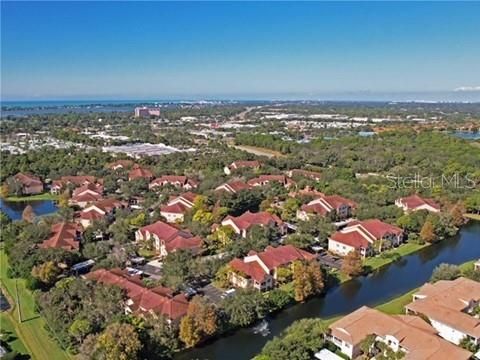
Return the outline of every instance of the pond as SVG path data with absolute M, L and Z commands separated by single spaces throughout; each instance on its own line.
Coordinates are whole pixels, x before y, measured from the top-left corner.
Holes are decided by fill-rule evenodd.
M 57 206 L 53 200 L 46 200 L 24 201 L 19 201 L 11 202 L 0 199 L 0 209 L 6 213 L 12 220 L 21 220 L 23 211 L 28 205 L 31 205 L 36 216 L 46 215 L 53 213 L 57 211 Z
M 479 140 L 480 138 L 480 130 L 479 132 L 465 131 L 456 131 L 452 133 L 454 136 L 462 139 L 471 140 Z
M 441 263 L 460 264 L 467 261 L 480 258 L 480 222 L 473 222 L 463 228 L 458 235 L 439 244 L 428 247 L 414 254 L 404 257 L 399 261 L 391 264 L 366 277 L 360 277 L 330 289 L 323 298 L 315 298 L 305 303 L 293 306 L 268 319 L 270 334 L 265 337 L 254 333 L 251 328 L 242 329 L 229 336 L 225 336 L 202 347 L 176 355 L 176 359 L 219 359 L 240 360 L 249 359 L 259 353 L 267 341 L 277 335 L 296 320 L 309 317 L 321 317 L 325 318 L 348 313 L 364 305 L 374 306 L 418 287 L 428 281 L 434 268 Z

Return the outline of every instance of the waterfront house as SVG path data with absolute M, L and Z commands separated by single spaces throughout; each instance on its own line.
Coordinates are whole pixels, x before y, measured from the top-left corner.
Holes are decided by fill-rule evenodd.
M 454 280 L 441 280 L 433 284 L 427 283 L 421 287 L 418 291 L 413 294 L 413 301 L 405 307 L 407 314 L 415 314 L 427 318 L 433 327 L 438 331 L 440 336 L 453 343 L 458 345 L 464 338 L 468 338 L 474 345 L 480 345 L 480 320 L 478 317 L 478 307 L 480 304 L 480 283 L 464 277 L 461 277 Z
M 198 236 L 194 236 L 189 232 L 178 228 L 162 221 L 158 221 L 154 223 L 143 227 L 136 231 L 135 236 L 137 242 L 144 242 L 149 241 L 153 242 L 153 245 L 156 250 L 162 257 L 166 256 L 170 253 L 179 250 L 188 250 L 195 254 L 201 253 L 203 240 Z
M 41 248 L 57 248 L 66 250 L 71 251 L 80 249 L 80 243 L 81 237 L 83 230 L 80 224 L 75 223 L 61 222 L 63 223 L 58 223 L 51 226 L 51 236 L 47 239 L 42 242 L 39 246 Z
M 228 216 L 222 220 L 221 225 L 224 226 L 231 226 L 235 232 L 243 237 L 246 237 L 248 232 L 252 227 L 256 225 L 264 227 L 269 227 L 276 228 L 281 234 L 285 234 L 287 230 L 286 224 L 277 216 L 273 214 L 266 212 L 261 212 L 253 213 L 248 211 L 243 214 L 237 217 L 233 216 Z
M 21 187 L 21 195 L 32 195 L 39 194 L 43 192 L 44 188 L 43 182 L 41 181 L 39 177 L 30 174 L 18 172 L 13 178 Z
M 180 293 L 174 293 L 171 289 L 159 286 L 151 288 L 147 288 L 143 283 L 140 277 L 137 275 L 132 276 L 127 272 L 117 268 L 109 270 L 103 269 L 98 269 L 84 276 L 88 279 L 110 285 L 119 287 L 125 291 L 127 298 L 125 305 L 125 314 L 136 314 L 142 316 L 154 316 L 152 317 L 164 316 L 170 323 L 174 322 L 178 323 L 181 318 L 186 315 L 188 308 L 188 301 L 184 294 Z
M 233 162 L 229 165 L 224 167 L 224 171 L 226 175 L 230 175 L 231 174 L 235 171 L 241 169 L 248 169 L 257 170 L 260 168 L 261 164 L 259 161 L 255 160 L 251 161 L 239 160 L 240 161 L 235 161 Z
M 329 326 L 326 338 L 338 347 L 342 353 L 352 360 L 362 354 L 361 344 L 369 335 L 373 335 L 376 343 L 382 343 L 395 352 L 402 352 L 404 360 L 466 360 L 470 358 L 472 353 L 452 344 L 438 336 L 435 328 L 419 317 L 410 315 L 389 315 L 377 310 L 364 306 L 334 322 Z M 380 351 L 374 344 L 372 350 Z
M 397 199 L 395 202 L 395 206 L 402 208 L 404 212 L 411 212 L 421 210 L 425 210 L 436 213 L 440 212 L 440 206 L 433 199 L 427 198 L 423 198 L 416 194 L 410 196 Z
M 353 201 L 338 195 L 323 195 L 303 205 L 297 212 L 297 218 L 304 221 L 308 220 L 313 215 L 325 217 L 333 214 L 336 220 L 341 220 L 346 219 L 352 216 L 353 212 L 357 207 L 357 204 Z
M 398 227 L 381 221 L 377 219 L 372 219 L 361 221 L 352 221 L 344 228 L 336 232 L 329 237 L 328 246 L 328 250 L 333 253 L 343 256 L 347 255 L 350 251 L 358 250 L 363 256 L 367 256 L 371 254 L 373 250 L 381 252 L 387 245 L 396 246 L 400 245 L 403 241 L 404 237 L 403 230 Z
M 279 268 L 284 267 L 291 267 L 294 261 L 301 260 L 309 261 L 316 259 L 315 255 L 290 245 L 276 247 L 268 246 L 264 251 L 260 252 L 251 251 L 242 259 L 236 258 L 229 262 L 230 271 L 228 275 L 228 279 L 233 286 L 243 288 L 253 288 L 262 291 L 272 289 L 275 285 L 277 278 Z
M 198 187 L 198 182 L 186 176 L 170 175 L 165 175 L 160 177 L 153 180 L 149 185 L 149 189 L 153 190 L 157 187 L 161 187 L 169 185 L 186 190 L 191 190 Z
M 187 192 L 178 196 L 171 198 L 168 203 L 160 208 L 160 214 L 170 223 L 176 223 L 183 222 L 185 214 L 193 207 L 195 198 L 197 197 L 197 194 L 191 192 Z

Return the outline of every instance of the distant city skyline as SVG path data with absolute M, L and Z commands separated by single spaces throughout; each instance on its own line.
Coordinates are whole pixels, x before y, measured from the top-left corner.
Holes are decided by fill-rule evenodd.
M 472 2 L 455 3 L 441 2 L 410 3 L 308 2 L 304 3 L 164 2 L 1 2 L 1 100 L 98 99 L 250 99 L 375 100 L 480 101 L 480 3 Z

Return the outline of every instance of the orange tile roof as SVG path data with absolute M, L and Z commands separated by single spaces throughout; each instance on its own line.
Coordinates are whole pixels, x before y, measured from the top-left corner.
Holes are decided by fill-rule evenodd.
M 419 318 L 414 316 L 403 315 L 399 316 L 391 316 L 374 309 L 364 306 L 331 324 L 329 328 L 332 335 L 352 345 L 357 346 L 369 335 L 373 334 L 380 337 L 391 336 L 397 339 L 401 347 L 406 350 L 405 359 L 416 360 L 449 360 L 453 359 L 458 360 L 468 360 L 472 354 L 465 350 L 450 343 L 437 335 L 435 330 L 430 325 Z
M 79 224 L 63 222 L 52 225 L 51 230 L 52 236 L 46 240 L 43 241 L 40 245 L 41 248 L 61 248 L 67 250 L 78 250 L 80 246 L 80 243 L 77 235 L 82 232 L 82 228 Z

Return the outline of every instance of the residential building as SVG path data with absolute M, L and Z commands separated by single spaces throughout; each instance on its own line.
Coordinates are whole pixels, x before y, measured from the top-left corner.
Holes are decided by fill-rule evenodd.
M 107 165 L 107 168 L 114 170 L 127 169 L 131 168 L 136 165 L 134 162 L 134 161 L 126 159 L 121 159 Z
M 102 199 L 103 197 L 103 186 L 99 184 L 93 183 L 86 183 L 86 184 L 77 188 L 73 191 L 72 196 L 69 202 L 72 205 L 76 205 L 82 208 L 86 207 L 89 204 Z
M 135 234 L 136 242 L 152 241 L 156 250 L 162 257 L 166 256 L 170 253 L 179 250 L 189 250 L 196 254 L 200 253 L 202 249 L 202 239 L 197 236 L 193 236 L 190 232 L 183 230 L 161 221 L 154 222 L 155 223 L 142 227 Z
M 260 176 L 249 180 L 247 184 L 253 187 L 260 186 L 265 186 L 274 183 L 278 183 L 282 185 L 286 188 L 288 188 L 295 184 L 295 182 L 291 179 L 284 175 L 260 175 Z
M 264 227 L 269 227 L 276 228 L 281 234 L 285 234 L 287 230 L 286 224 L 277 216 L 266 212 L 261 212 L 253 213 L 248 211 L 243 214 L 237 217 L 233 216 L 227 216 L 221 223 L 222 226 L 231 226 L 235 232 L 243 237 L 246 237 L 248 232 L 252 227 L 256 225 Z
M 60 194 L 69 184 L 75 187 L 78 187 L 96 182 L 96 178 L 93 176 L 63 176 L 59 179 L 53 181 L 50 187 L 50 192 L 56 195 Z
M 187 192 L 175 197 L 171 198 L 168 203 L 160 208 L 160 214 L 170 223 L 176 223 L 183 222 L 185 214 L 193 207 L 195 198 L 197 197 L 197 194 L 191 192 Z
M 149 185 L 149 189 L 155 189 L 153 188 L 169 185 L 186 190 L 192 190 L 198 186 L 198 182 L 186 176 L 170 175 L 165 175 L 160 177 L 153 180 Z
M 282 267 L 290 267 L 294 261 L 301 260 L 306 260 L 308 261 L 316 259 L 315 255 L 290 245 L 275 247 L 269 246 L 262 252 L 250 251 L 247 256 L 242 259 L 236 258 L 229 262 L 231 270 L 228 275 L 229 280 L 234 286 L 244 288 L 252 287 L 261 291 L 272 289 L 275 285 L 278 274 L 278 269 Z
M 400 198 L 395 201 L 395 206 L 402 208 L 406 212 L 411 212 L 421 210 L 425 210 L 436 213 L 440 212 L 440 206 L 433 199 L 427 198 L 423 198 L 416 194 L 406 197 Z
M 30 174 L 24 173 L 18 173 L 14 176 L 14 180 L 21 185 L 21 193 L 24 195 L 32 195 L 39 194 L 43 192 L 44 188 L 43 182 L 41 181 L 39 177 Z
M 352 216 L 353 212 L 357 207 L 357 204 L 353 201 L 338 195 L 323 195 L 303 205 L 297 212 L 297 218 L 304 221 L 308 220 L 311 215 L 315 215 L 325 217 L 334 214 L 336 220 L 346 219 Z
M 216 193 L 217 192 L 224 191 L 228 193 L 235 194 L 239 192 L 239 191 L 251 189 L 251 186 L 243 181 L 239 180 L 234 180 L 229 182 L 228 182 L 221 185 L 215 188 Z
M 413 302 L 405 306 L 407 314 L 416 314 L 427 318 L 431 324 L 438 332 L 441 337 L 457 345 L 465 338 L 470 339 L 475 345 L 480 345 L 480 320 L 477 315 L 478 307 L 480 304 L 480 283 L 467 278 L 461 277 L 454 280 L 441 280 L 433 284 L 427 283 L 421 287 L 418 291 L 413 294 Z
M 329 326 L 326 338 L 340 348 L 341 352 L 351 359 L 357 358 L 361 353 L 361 342 L 370 335 L 375 335 L 375 341 L 383 343 L 395 352 L 404 352 L 404 360 L 468 360 L 472 354 L 468 351 L 447 342 L 437 335 L 437 331 L 425 321 L 419 317 L 410 315 L 389 315 L 377 310 L 364 306 L 334 322 Z
M 261 164 L 259 161 L 255 160 L 251 161 L 240 160 L 232 162 L 230 165 L 224 167 L 224 171 L 226 175 L 230 175 L 233 172 L 240 169 L 244 169 L 247 168 L 255 170 L 260 168 Z
M 341 256 L 346 256 L 350 251 L 358 250 L 364 256 L 368 256 L 374 249 L 381 252 L 386 245 L 397 246 L 403 242 L 404 237 L 403 230 L 398 227 L 381 221 L 377 219 L 371 219 L 362 221 L 352 221 L 344 228 L 331 235 L 328 242 L 328 250 Z
M 159 117 L 161 116 L 161 112 L 160 108 L 154 107 L 135 107 L 134 111 L 135 117 L 148 117 L 152 116 Z
M 148 181 L 149 181 L 154 177 L 152 172 L 148 169 L 142 167 L 138 165 L 134 165 L 132 169 L 129 171 L 128 176 L 129 181 L 142 178 L 147 180 Z
M 160 316 L 164 316 L 168 322 L 179 322 L 181 318 L 187 314 L 188 306 L 188 301 L 184 294 L 181 293 L 175 294 L 171 289 L 158 286 L 151 288 L 146 287 L 139 276 L 132 276 L 118 268 L 109 270 L 103 269 L 98 269 L 84 276 L 88 279 L 110 285 L 116 286 L 124 289 L 128 298 L 125 304 L 125 310 L 126 314 L 135 314 L 145 316 L 149 315 L 155 317 Z
M 61 222 L 63 223 L 58 223 L 51 226 L 51 236 L 47 239 L 42 242 L 39 246 L 41 248 L 59 248 L 70 251 L 75 250 L 79 250 L 81 237 L 83 230 L 81 225 L 75 223 Z
M 79 219 L 80 224 L 85 228 L 91 225 L 94 221 L 104 219 L 113 216 L 116 210 L 125 208 L 129 205 L 125 202 L 117 199 L 111 198 L 100 200 L 92 203 L 86 207 L 80 212 Z

